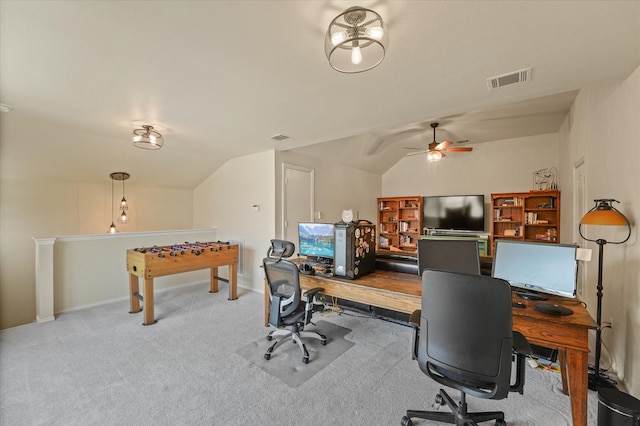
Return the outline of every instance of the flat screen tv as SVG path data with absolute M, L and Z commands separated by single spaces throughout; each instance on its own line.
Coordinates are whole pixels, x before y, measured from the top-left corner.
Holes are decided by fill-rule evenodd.
M 542 300 L 546 298 L 543 294 L 567 297 L 572 298 L 576 296 L 577 274 L 578 262 L 576 258 L 577 250 L 577 245 L 502 240 L 496 240 L 492 276 L 508 281 L 517 293 L 525 298 Z
M 335 241 L 334 230 L 334 224 L 322 223 L 298 223 L 299 245 L 299 255 L 307 257 L 310 261 L 329 262 L 333 262 Z
M 484 232 L 484 195 L 459 195 L 457 196 L 426 196 L 423 200 L 423 227 L 432 229 L 441 230 L 471 231 Z

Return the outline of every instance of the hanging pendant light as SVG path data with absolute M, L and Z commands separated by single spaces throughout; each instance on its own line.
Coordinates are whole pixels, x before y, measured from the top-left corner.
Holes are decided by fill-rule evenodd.
M 124 181 L 128 179 L 131 176 L 125 172 L 115 172 L 110 174 L 112 181 L 119 180 L 117 181 L 122 181 L 123 189 L 122 199 L 120 203 L 120 207 L 121 213 L 117 220 L 120 223 L 125 224 L 129 222 L 129 218 L 126 213 L 128 206 L 125 196 L 125 186 Z
M 112 181 L 111 201 L 111 214 L 112 222 L 108 230 L 108 233 L 113 234 L 115 234 L 117 231 L 113 218 L 113 206 L 114 186 L 114 180 L 112 177 Z
M 369 70 L 380 64 L 384 58 L 388 44 L 388 34 L 384 23 L 381 17 L 377 12 L 361 7 L 351 7 L 332 20 L 326 33 L 325 40 L 325 52 L 330 64 L 335 70 L 345 73 L 357 73 Z
M 137 129 L 133 130 L 132 135 L 132 141 L 134 146 L 142 149 L 153 150 L 158 150 L 163 146 L 164 142 L 162 135 L 158 131 L 153 130 L 153 126 L 149 125 L 142 125 L 142 129 Z

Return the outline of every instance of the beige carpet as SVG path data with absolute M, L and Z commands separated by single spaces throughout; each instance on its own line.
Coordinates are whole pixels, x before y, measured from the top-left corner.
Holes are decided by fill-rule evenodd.
M 263 326 L 263 295 L 240 290 L 238 300 L 228 301 L 225 285 L 217 295 L 208 293 L 208 283 L 202 283 L 156 293 L 156 325 L 143 327 L 141 314 L 129 314 L 128 300 L 59 315 L 54 322 L 32 324 L 0 331 L 0 425 L 14 426 L 27 425 L 252 425 L 269 426 L 343 424 L 372 425 L 397 425 L 407 409 L 428 409 L 439 387 L 424 375 L 410 355 L 411 328 L 373 318 L 331 313 L 314 316 L 315 321 L 351 330 L 343 338 L 353 345 L 295 388 L 238 353 L 243 347 L 261 341 L 257 355 L 267 346 L 264 338 L 269 329 Z M 509 426 L 571 426 L 569 397 L 561 394 L 560 374 L 528 368 L 524 395 L 512 394 L 503 402 L 468 398 L 470 410 L 504 410 Z M 589 391 L 589 425 L 596 425 L 597 395 Z M 335 344 L 335 339 L 311 354 L 319 361 Z M 292 351 L 296 368 L 314 367 L 315 359 L 306 366 L 299 361 L 298 352 Z M 415 421 L 416 426 L 434 425 L 429 422 Z M 275 354 L 270 362 L 278 362 Z

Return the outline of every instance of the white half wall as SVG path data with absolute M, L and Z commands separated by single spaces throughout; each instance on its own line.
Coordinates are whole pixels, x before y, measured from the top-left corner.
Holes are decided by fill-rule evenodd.
M 171 231 L 148 233 L 127 233 L 69 236 L 55 238 L 35 239 L 36 243 L 37 310 L 36 314 L 38 321 L 50 320 L 52 313 L 59 314 L 63 312 L 102 304 L 129 297 L 129 277 L 126 260 L 127 250 L 136 248 L 167 245 L 186 242 L 207 241 L 217 241 L 217 231 L 213 229 Z M 154 278 L 154 290 L 172 287 L 180 284 L 209 281 L 210 272 L 208 269 Z M 219 275 L 228 278 L 228 268 L 222 267 Z M 123 315 L 128 309 L 128 304 L 123 304 Z

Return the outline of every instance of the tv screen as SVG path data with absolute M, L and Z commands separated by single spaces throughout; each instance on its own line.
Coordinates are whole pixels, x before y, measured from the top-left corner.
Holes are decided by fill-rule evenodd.
M 484 195 L 462 195 L 460 196 L 430 196 L 424 197 L 423 204 L 423 227 L 426 228 L 450 230 L 471 231 L 484 232 Z
M 577 280 L 577 246 L 573 245 L 501 240 L 496 240 L 492 276 L 508 281 L 515 288 L 522 289 L 526 292 L 538 292 L 567 297 L 575 297 Z
M 334 254 L 334 225 L 326 223 L 298 223 L 299 243 L 299 255 L 318 260 L 333 260 Z

